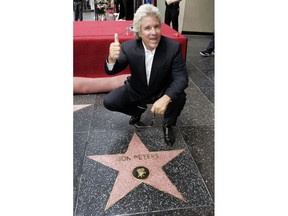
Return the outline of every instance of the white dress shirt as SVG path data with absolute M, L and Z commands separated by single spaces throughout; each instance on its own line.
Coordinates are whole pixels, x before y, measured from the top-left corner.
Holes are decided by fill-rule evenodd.
M 155 52 L 156 49 L 154 49 L 151 51 L 146 49 L 145 45 L 142 41 L 144 47 L 145 53 L 145 67 L 146 71 L 147 85 L 149 85 L 149 83 L 151 72 L 152 65 Z

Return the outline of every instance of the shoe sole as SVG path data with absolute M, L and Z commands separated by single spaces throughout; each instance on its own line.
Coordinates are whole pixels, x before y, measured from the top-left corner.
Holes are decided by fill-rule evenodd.
M 208 57 L 212 54 L 207 54 L 209 53 L 205 54 L 201 52 L 200 51 L 200 55 L 204 57 Z
M 214 53 L 208 54 L 204 54 L 200 53 L 201 56 L 205 57 L 214 56 Z

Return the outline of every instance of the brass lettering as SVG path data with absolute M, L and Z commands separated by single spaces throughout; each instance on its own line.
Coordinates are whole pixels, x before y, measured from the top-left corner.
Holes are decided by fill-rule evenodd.
M 138 159 L 141 160 L 140 157 L 140 155 L 134 155 L 134 159 Z
M 159 158 L 158 154 L 140 154 L 138 155 L 134 155 L 134 159 L 143 160 L 151 160 Z
M 127 156 L 121 156 L 116 160 L 121 161 L 131 161 L 131 158 Z

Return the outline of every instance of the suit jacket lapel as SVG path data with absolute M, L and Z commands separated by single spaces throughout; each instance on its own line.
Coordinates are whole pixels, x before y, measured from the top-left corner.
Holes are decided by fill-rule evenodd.
M 156 79 L 158 73 L 161 69 L 160 68 L 162 64 L 160 63 L 164 60 L 162 60 L 165 55 L 166 51 L 166 47 L 161 43 L 161 40 L 156 50 L 153 61 L 152 65 L 150 78 L 149 83 L 150 86 Z M 162 38 L 161 39 L 162 41 Z
M 138 58 L 136 58 L 139 65 L 139 69 L 138 71 L 141 81 L 146 83 L 146 87 L 147 85 L 146 71 L 145 66 L 145 51 L 141 40 L 139 40 L 138 46 L 136 50 L 136 56 L 137 54 Z

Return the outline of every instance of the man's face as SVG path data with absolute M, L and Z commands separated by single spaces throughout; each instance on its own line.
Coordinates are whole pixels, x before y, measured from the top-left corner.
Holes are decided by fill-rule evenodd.
M 158 20 L 156 16 L 147 16 L 142 19 L 140 29 L 139 35 L 142 39 L 145 45 L 148 50 L 152 50 L 156 48 L 158 46 L 161 36 L 161 24 L 159 20 Z

